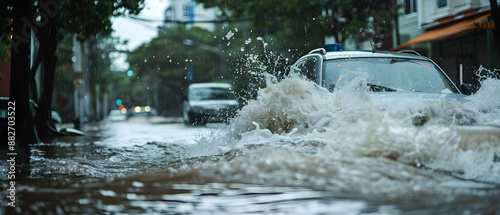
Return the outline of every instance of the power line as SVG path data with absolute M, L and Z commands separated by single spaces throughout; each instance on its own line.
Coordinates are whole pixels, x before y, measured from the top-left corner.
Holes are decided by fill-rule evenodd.
M 249 17 L 240 18 L 236 19 L 228 19 L 208 20 L 201 20 L 183 21 L 177 20 L 161 19 L 163 20 L 157 19 L 151 19 L 143 18 L 135 16 L 126 16 L 126 18 L 129 18 L 135 20 L 146 22 L 158 22 L 169 23 L 184 24 L 203 23 L 223 23 L 228 22 L 232 23 L 253 21 L 253 18 Z
M 145 24 L 141 24 L 141 26 L 152 30 L 157 30 L 157 26 L 153 26 Z M 125 16 L 124 18 L 128 18 L 138 23 L 139 22 L 146 22 L 150 23 L 153 21 L 147 21 L 131 18 L 133 17 L 129 17 Z

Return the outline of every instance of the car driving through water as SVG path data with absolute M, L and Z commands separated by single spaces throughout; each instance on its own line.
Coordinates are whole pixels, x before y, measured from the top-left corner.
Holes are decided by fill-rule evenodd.
M 374 102 L 380 104 L 380 109 L 389 109 L 406 102 L 413 102 L 417 99 L 438 101 L 443 97 L 446 102 L 453 103 L 463 103 L 469 90 L 468 84 L 457 87 L 438 65 L 430 59 L 412 51 L 397 52 L 369 51 L 328 51 L 324 48 L 319 48 L 302 57 L 292 65 L 291 69 L 292 73 L 299 73 L 318 84 L 332 91 L 344 84 L 359 78 L 363 83 L 361 87 L 373 92 L 380 92 L 373 94 Z M 413 119 L 414 124 L 423 124 L 431 117 L 421 114 Z M 461 123 L 465 124 L 470 124 L 473 119 L 468 119 Z
M 194 83 L 189 86 L 183 104 L 183 116 L 185 124 L 204 124 L 208 122 L 221 122 L 226 121 L 231 117 L 235 116 L 236 112 L 239 107 L 239 103 L 236 95 L 232 89 L 232 85 L 227 83 Z

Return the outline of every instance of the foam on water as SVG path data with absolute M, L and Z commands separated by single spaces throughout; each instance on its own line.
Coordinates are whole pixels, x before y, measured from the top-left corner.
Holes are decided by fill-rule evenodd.
M 381 104 L 377 93 L 368 92 L 363 77 L 347 82 L 339 84 L 335 91 L 331 92 L 299 77 L 289 77 L 278 83 L 269 83 L 267 87 L 259 91 L 257 99 L 249 102 L 232 121 L 228 129 L 228 134 L 223 141 L 228 150 L 234 152 L 226 159 L 204 162 L 193 168 L 201 170 L 200 174 L 210 178 L 214 177 L 220 180 L 281 185 L 302 186 L 345 192 L 389 194 L 412 192 L 436 192 L 441 189 L 450 189 L 445 184 L 454 184 L 458 180 L 470 180 L 494 184 L 493 186 L 500 184 L 500 140 L 493 138 L 479 140 L 472 138 L 467 139 L 460 130 L 462 124 L 474 125 L 478 124 L 497 125 L 500 105 L 500 83 L 496 80 L 489 80 L 483 83 L 483 88 L 475 95 L 468 97 L 465 104 L 455 104 L 445 100 L 443 96 L 434 98 L 415 97 L 402 103 L 393 103 Z M 415 126 L 414 118 L 426 114 L 431 117 L 424 125 Z M 464 141 L 469 141 L 468 146 L 464 147 Z
M 478 92 L 468 98 L 469 101 L 465 103 L 465 106 L 470 109 L 475 111 L 479 115 L 478 120 L 478 124 L 491 125 L 500 126 L 500 80 L 494 79 L 487 79 L 482 82 L 482 87 L 478 91 Z

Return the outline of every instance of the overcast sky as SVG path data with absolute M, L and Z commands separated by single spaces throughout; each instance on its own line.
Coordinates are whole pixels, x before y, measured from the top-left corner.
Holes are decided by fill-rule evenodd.
M 122 46 L 116 47 L 120 49 L 127 49 L 131 51 L 133 50 L 142 44 L 148 42 L 153 38 L 157 36 L 157 26 L 162 25 L 162 21 L 148 22 L 139 21 L 123 17 L 112 18 L 114 32 L 112 34 L 113 37 L 119 37 L 121 41 L 128 40 L 128 44 L 124 47 Z M 145 7 L 139 15 L 141 18 L 153 20 L 163 20 L 164 18 L 163 14 L 168 4 L 169 0 L 145 0 Z M 119 57 L 116 53 L 111 57 L 118 57 L 113 66 L 114 66 L 113 70 L 124 70 L 128 69 L 128 63 L 127 65 L 123 56 Z
M 151 22 L 146 22 L 134 20 L 129 18 L 122 17 L 112 18 L 114 32 L 112 34 L 113 36 L 121 38 L 121 40 L 129 40 L 129 44 L 128 47 L 130 51 L 134 49 L 141 44 L 149 41 L 153 38 L 157 36 L 157 27 L 163 23 L 161 21 Z M 139 17 L 152 20 L 164 20 L 163 14 L 168 4 L 168 0 L 145 0 L 145 7 L 139 15 Z

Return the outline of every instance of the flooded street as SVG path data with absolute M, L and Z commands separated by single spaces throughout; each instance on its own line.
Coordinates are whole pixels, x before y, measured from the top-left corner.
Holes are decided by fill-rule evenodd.
M 16 192 L 17 204 L 15 208 L 2 208 L 2 214 L 327 214 L 500 214 L 500 143 L 497 127 L 482 127 L 475 125 L 458 126 L 457 114 L 448 112 L 433 103 L 441 100 L 417 98 L 413 103 L 435 115 L 436 120 L 421 126 L 413 125 L 410 112 L 419 108 L 401 105 L 400 110 L 388 112 L 368 107 L 378 101 L 373 93 L 362 91 L 345 92 L 340 89 L 332 93 L 315 87 L 312 83 L 296 78 L 290 78 L 277 84 L 272 84 L 260 91 L 257 100 L 250 101 L 229 124 L 208 124 L 204 126 L 188 126 L 181 123 L 168 123 L 148 118 L 131 118 L 125 121 L 107 122 L 87 126 L 87 137 L 59 137 L 48 143 L 32 146 L 31 176 L 24 179 L 16 179 Z M 483 98 L 497 95 L 497 84 L 486 87 L 468 100 L 463 107 L 456 107 L 452 111 L 465 113 L 482 125 L 498 123 L 498 106 Z M 490 128 L 489 135 L 473 135 Z M 2 204 L 7 204 L 8 199 L 2 198 Z M 4 184 L 4 196 L 8 195 Z M 6 171 L 7 165 L 3 164 L 2 169 Z
M 498 0 L 424 1 L 407 0 L 313 1 L 137 0 L 86 1 L 38 0 L 7 0 L 0 3 L 0 107 L 0 189 L 0 215 L 23 214 L 65 215 L 70 214 L 227 214 L 388 215 L 401 214 L 500 215 L 500 9 Z

